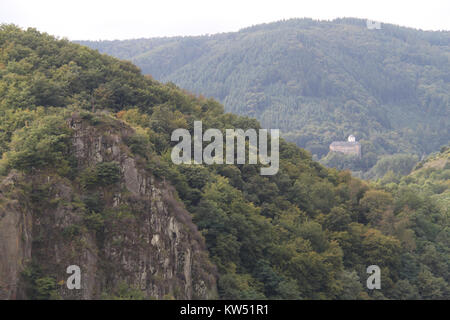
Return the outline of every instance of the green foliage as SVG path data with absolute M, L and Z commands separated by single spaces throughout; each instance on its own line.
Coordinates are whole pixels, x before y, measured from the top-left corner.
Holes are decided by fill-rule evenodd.
M 96 169 L 96 171 L 97 183 L 102 186 L 108 186 L 118 182 L 120 177 L 120 168 L 119 168 L 117 163 L 113 162 L 104 162 L 97 164 Z
M 35 110 L 23 109 L 9 109 L 0 111 L 0 127 L 3 129 L 0 133 L 0 155 L 9 150 L 9 144 L 11 140 L 12 133 L 18 129 L 25 127 L 35 119 L 39 117 L 43 117 L 45 114 L 44 108 L 38 108 Z
M 35 285 L 36 283 L 36 299 L 40 300 L 49 299 L 57 297 L 56 286 L 56 282 L 54 278 L 48 277 L 44 277 L 36 280 Z
M 92 211 L 84 216 L 84 224 L 89 228 L 96 231 L 101 231 L 104 226 L 104 219 L 102 215 L 102 214 Z
M 102 299 L 107 300 L 144 300 L 145 298 L 145 294 L 140 290 L 136 288 L 132 287 L 130 287 L 125 281 L 119 283 L 115 289 L 110 293 L 106 293 L 106 292 L 102 294 Z
M 337 152 L 330 152 L 324 157 L 319 160 L 323 165 L 341 170 L 347 169 L 351 169 L 354 175 L 358 176 L 362 178 L 366 178 L 370 174 L 366 171 L 370 170 L 377 162 L 378 156 L 373 152 L 369 151 L 367 152 L 363 152 L 361 158 L 355 155 L 350 155 Z M 370 178 L 374 178 L 371 175 Z
M 83 200 L 85 207 L 88 212 L 97 212 L 97 213 L 102 211 L 104 207 L 104 203 L 103 202 L 100 194 L 96 192 L 88 192 L 88 193 L 84 195 Z
M 71 159 L 71 131 L 65 117 L 75 111 L 98 130 L 133 126 L 135 134 L 126 133 L 123 138 L 132 154 L 139 155 L 139 164 L 160 179 L 172 184 L 204 237 L 211 261 L 217 265 L 220 298 L 239 299 L 308 299 L 449 298 L 449 184 L 448 148 L 419 165 L 410 175 L 400 178 L 384 172 L 405 173 L 410 169 L 411 156 L 383 159 L 374 170 L 375 175 L 385 175 L 377 184 L 369 184 L 352 177 L 349 173 L 327 168 L 314 161 L 310 153 L 284 140 L 280 140 L 280 170 L 276 176 L 260 177 L 258 165 L 174 165 L 170 159 L 172 129 L 184 128 L 192 132 L 194 120 L 202 120 L 204 128 L 260 128 L 256 120 L 225 113 L 220 103 L 184 92 L 172 84 L 164 85 L 142 75 L 136 67 L 80 46 L 31 30 L 23 31 L 13 26 L 1 26 L 0 31 L 0 112 L 5 115 L 0 124 L 4 133 L 0 138 L 4 173 L 13 168 L 25 171 L 32 178 L 37 169 L 55 170 L 54 175 L 67 175 L 70 170 L 79 170 Z M 294 20 L 289 22 L 241 31 L 256 43 L 262 33 L 278 51 L 278 41 L 294 36 L 295 44 L 287 58 L 305 65 L 298 68 L 282 67 L 295 73 L 296 82 L 290 82 L 292 96 L 281 84 L 286 82 L 282 73 L 271 67 L 247 73 L 245 83 L 255 83 L 255 89 L 222 80 L 223 90 L 240 86 L 250 101 L 244 114 L 262 114 L 263 123 L 296 130 L 292 139 L 322 155 L 321 146 L 350 132 L 366 139 L 367 157 L 362 159 L 361 171 L 375 164 L 379 154 L 403 152 L 424 148 L 416 134 L 403 127 L 405 139 L 392 134 L 384 116 L 385 107 L 393 105 L 389 112 L 401 112 L 404 100 L 412 94 L 407 79 L 387 80 L 385 74 L 366 72 L 376 69 L 378 58 L 374 56 L 374 65 L 356 66 L 365 72 L 351 69 L 367 83 L 367 93 L 349 79 L 355 93 L 328 74 L 321 74 L 316 59 L 307 48 L 328 42 L 311 36 L 320 23 Z M 62 233 L 70 240 L 88 229 L 101 231 L 105 223 L 116 222 L 122 226 L 141 210 L 125 205 L 111 208 L 110 187 L 118 187 L 121 178 L 118 163 L 102 162 L 81 172 L 76 182 L 81 194 L 75 209 L 84 212 L 82 225 L 69 225 Z M 48 275 L 30 270 L 31 295 L 46 298 L 53 296 L 54 283 Z M 228 54 L 223 64 L 226 69 L 233 67 L 245 57 L 257 63 L 268 52 L 246 44 L 241 55 Z M 366 266 L 378 263 L 382 270 L 383 293 L 372 293 L 365 289 Z M 123 299 L 141 299 L 142 292 L 123 283 L 105 297 Z M 444 111 L 435 94 L 430 92 L 428 113 L 436 117 Z M 49 198 L 47 187 L 33 189 L 32 203 L 40 205 L 39 198 Z M 341 29 L 361 29 L 344 21 L 333 22 L 330 37 Z M 282 95 L 276 104 L 263 92 L 267 89 Z M 436 125 L 446 129 L 445 124 L 430 124 L 423 137 L 429 137 Z M 344 49 L 335 59 L 347 59 L 349 55 Z M 430 59 L 430 72 L 436 72 L 435 60 Z M 237 105 L 238 98 L 228 97 L 229 105 Z M 275 26 L 284 32 L 262 32 Z M 416 115 L 417 102 L 407 100 Z M 389 27 L 398 36 L 408 32 Z M 278 121 L 263 122 L 276 113 Z M 156 44 L 175 40 L 161 38 Z M 187 49 L 186 56 L 198 54 Z M 304 141 L 299 141 L 305 132 L 309 132 Z M 219 67 L 217 74 L 226 77 Z M 268 103 L 278 107 L 269 110 Z M 415 145 L 404 142 L 411 138 Z M 419 87 L 426 80 L 419 78 Z M 344 106 L 342 113 L 335 106 Z M 449 137 L 444 129 L 442 137 Z
M 395 191 L 402 194 L 405 199 L 409 195 L 413 198 L 403 200 L 412 203 L 410 204 L 425 201 L 424 197 L 429 197 L 433 199 L 443 213 L 449 213 L 450 203 L 450 148 L 446 147 L 442 147 L 441 152 L 433 154 L 421 162 L 420 161 L 410 175 L 392 181 L 386 177 L 380 181 L 384 185 L 391 191 Z
M 418 161 L 418 157 L 414 155 L 402 154 L 398 154 L 390 156 L 384 156 L 380 158 L 372 169 L 367 173 L 366 177 L 372 179 L 378 179 L 382 178 L 388 174 L 395 176 L 404 176 L 409 174 L 415 166 Z
M 70 173 L 70 142 L 71 132 L 64 122 L 62 117 L 58 116 L 47 116 L 34 123 L 30 128 L 23 128 L 14 132 L 10 147 L 11 150 L 5 153 L 2 160 L 2 166 L 4 170 L 11 168 L 21 170 L 27 172 L 31 172 L 34 170 L 50 168 L 56 169 L 60 174 L 64 175 Z
M 118 182 L 120 178 L 120 169 L 117 163 L 113 162 L 101 162 L 96 165 L 95 168 L 89 168 L 84 171 L 81 175 L 80 179 L 82 184 L 84 188 L 92 188 L 96 186 L 104 186 L 102 187 L 110 186 Z
M 47 300 L 52 299 L 58 299 L 57 286 L 55 279 L 52 277 L 44 276 L 42 271 L 40 267 L 35 263 L 29 263 L 24 269 L 21 274 L 22 278 L 25 283 L 27 294 L 30 299 Z
M 125 142 L 130 149 L 133 154 L 138 155 L 142 157 L 147 158 L 148 152 L 152 150 L 151 148 L 151 144 L 149 138 L 145 135 L 141 134 L 137 134 L 127 138 Z
M 219 280 L 219 286 L 220 294 L 223 299 L 231 300 L 244 299 L 265 299 L 264 295 L 255 291 L 251 276 L 249 275 L 239 275 L 234 273 L 230 273 L 222 276 Z
M 281 129 L 286 139 L 295 143 L 321 158 L 327 155 L 330 142 L 343 140 L 351 133 L 361 140 L 364 160 L 344 159 L 344 163 L 330 164 L 334 167 L 348 168 L 354 171 L 368 171 L 382 155 L 401 153 L 420 155 L 435 151 L 450 140 L 449 122 L 450 90 L 448 78 L 450 63 L 448 56 L 449 32 L 430 32 L 384 24 L 381 30 L 374 32 L 366 27 L 366 21 L 359 19 L 338 19 L 331 21 L 316 21 L 309 19 L 291 19 L 243 29 L 237 32 L 196 37 L 181 37 L 110 41 L 86 41 L 82 43 L 98 50 L 136 63 L 144 72 L 164 82 L 171 81 L 191 91 L 214 97 L 225 104 L 226 111 L 257 118 L 264 127 Z
M 73 225 L 66 226 L 63 230 L 62 234 L 65 238 L 69 239 L 73 239 L 82 234 L 82 228 L 80 225 L 72 224 Z

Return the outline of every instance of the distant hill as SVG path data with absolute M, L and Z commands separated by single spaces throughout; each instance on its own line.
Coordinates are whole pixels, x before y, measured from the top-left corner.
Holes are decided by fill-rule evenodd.
M 442 147 L 440 153 L 434 153 L 424 160 L 418 163 L 412 172 L 407 176 L 402 178 L 399 182 L 403 185 L 408 185 L 427 196 L 435 200 L 438 205 L 444 211 L 448 214 L 450 213 L 450 146 Z M 393 180 L 390 176 L 385 176 L 383 183 L 387 184 Z
M 171 81 L 188 90 L 218 99 L 224 104 L 226 111 L 258 118 L 264 127 L 281 128 L 285 138 L 310 151 L 320 159 L 327 155 L 330 142 L 344 140 L 351 133 L 362 143 L 363 158 L 347 166 L 356 171 L 368 171 L 382 155 L 401 153 L 414 154 L 420 157 L 437 150 L 450 141 L 450 32 L 428 32 L 383 23 L 380 30 L 368 30 L 365 20 L 347 18 L 330 21 L 316 21 L 309 19 L 295 19 L 250 27 L 236 32 L 206 36 L 142 39 L 119 41 L 79 42 L 117 57 L 130 60 L 140 67 L 144 73 L 162 81 Z
M 383 186 L 364 182 L 343 171 L 327 168 L 314 161 L 307 151 L 280 139 L 280 171 L 274 176 L 260 176 L 260 165 L 215 165 L 195 164 L 175 165 L 169 158 L 174 145 L 170 138 L 174 129 L 183 128 L 193 134 L 195 120 L 202 120 L 204 130 L 215 127 L 223 132 L 228 128 L 259 129 L 257 120 L 225 113 L 219 102 L 194 96 L 170 84 L 165 85 L 142 75 L 134 65 L 31 29 L 25 31 L 11 25 L 0 25 L 0 299 L 198 299 L 202 298 L 243 299 L 450 299 L 449 217 L 441 203 L 419 190 L 430 188 L 428 181 L 423 185 L 396 183 L 395 177 Z M 74 264 L 80 267 L 83 279 L 80 290 L 67 290 L 67 267 Z M 372 264 L 381 268 L 382 288 L 374 291 L 366 287 L 367 269 Z M 430 179 L 443 181 L 447 172 L 438 169 Z M 442 189 L 432 189 L 435 196 Z

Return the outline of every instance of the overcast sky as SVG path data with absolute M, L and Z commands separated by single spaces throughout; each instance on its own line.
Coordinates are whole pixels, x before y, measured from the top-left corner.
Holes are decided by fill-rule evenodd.
M 374 0 L 370 1 L 354 0 L 275 0 L 271 1 L 259 0 L 149 0 L 145 1 L 131 0 L 0 0 L 0 22 L 17 24 L 22 27 L 34 27 L 41 31 L 73 40 L 126 39 L 143 37 L 210 34 L 220 32 L 236 31 L 241 28 L 261 23 L 296 17 L 309 17 L 315 19 L 333 19 L 337 17 L 358 17 L 427 30 L 450 30 L 450 0 Z

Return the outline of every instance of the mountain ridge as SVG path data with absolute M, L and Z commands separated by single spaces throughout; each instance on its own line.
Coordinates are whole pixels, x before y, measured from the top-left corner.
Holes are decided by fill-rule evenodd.
M 143 75 L 136 66 L 76 44 L 41 33 L 34 29 L 22 30 L 12 25 L 1 25 L 0 34 L 0 225 L 0 274 L 13 275 L 11 286 L 20 288 L 24 299 L 51 299 L 84 298 L 77 291 L 67 294 L 64 283 L 67 264 L 78 263 L 83 273 L 91 275 L 81 284 L 96 294 L 84 296 L 108 299 L 178 299 L 215 297 L 214 281 L 220 299 L 449 299 L 449 216 L 428 193 L 428 185 L 396 183 L 396 176 L 384 186 L 352 177 L 350 172 L 327 168 L 314 160 L 309 152 L 281 139 L 279 145 L 279 172 L 272 176 L 260 176 L 261 164 L 223 165 L 174 165 L 170 156 L 175 143 L 170 140 L 174 130 L 182 128 L 193 134 L 195 121 L 201 121 L 204 129 L 214 128 L 223 132 L 228 128 L 261 129 L 257 120 L 224 112 L 223 106 L 215 100 L 195 95 L 172 84 L 163 84 Z M 382 277 L 382 290 L 372 290 L 365 286 L 367 266 L 379 265 Z M 11 298 L 10 288 L 0 283 L 0 297 Z M 430 177 L 445 180 L 447 173 L 445 169 L 430 173 Z M 15 185 L 13 175 L 24 178 Z M 169 194 L 158 201 L 151 196 Z M 24 215 L 27 223 L 16 222 Z M 442 189 L 438 187 L 430 190 L 438 194 Z
M 351 133 L 363 144 L 363 159 L 348 169 L 367 171 L 384 155 L 406 153 L 420 156 L 436 151 L 450 140 L 449 122 L 450 102 L 450 31 L 424 31 L 382 23 L 380 30 L 368 30 L 365 20 L 348 18 L 329 21 L 315 21 L 311 19 L 294 19 L 249 27 L 236 32 L 204 36 L 105 42 L 79 42 L 93 48 L 134 62 L 146 73 L 161 81 L 170 81 L 195 93 L 213 97 L 224 103 L 226 111 L 257 118 L 265 128 L 279 128 L 287 139 L 317 155 L 319 159 L 326 156 L 331 142 L 345 139 Z

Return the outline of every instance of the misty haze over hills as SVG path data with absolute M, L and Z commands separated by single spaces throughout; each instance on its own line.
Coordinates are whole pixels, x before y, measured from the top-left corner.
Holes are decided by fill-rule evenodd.
M 365 20 L 346 18 L 329 21 L 317 21 L 309 19 L 294 19 L 259 25 L 233 32 L 206 36 L 141 39 L 120 41 L 80 42 L 102 52 L 124 59 L 130 60 L 156 79 L 165 82 L 170 81 L 187 90 L 217 99 L 223 103 L 226 111 L 257 118 L 264 127 L 281 129 L 285 138 L 308 150 L 327 165 L 367 172 L 385 155 L 406 154 L 413 160 L 437 150 L 450 141 L 450 32 L 436 32 L 416 30 L 382 23 L 380 29 L 368 29 Z M 362 146 L 362 157 L 358 159 L 338 154 L 328 154 L 330 142 L 346 139 L 349 134 L 354 134 Z
M 450 261 L 450 147 L 444 147 L 417 164 L 412 155 L 404 154 L 383 158 L 368 172 L 382 178 L 375 182 L 362 181 L 348 172 L 325 167 L 313 159 L 310 153 L 283 139 L 279 139 L 279 171 L 274 175 L 260 175 L 261 164 L 175 163 L 171 156 L 176 144 L 171 138 L 175 130 L 182 128 L 192 137 L 196 121 L 202 121 L 203 128 L 224 131 L 229 128 L 258 129 L 262 126 L 254 119 L 224 112 L 224 107 L 219 102 L 189 93 L 171 83 L 165 84 L 144 75 L 135 65 L 32 29 L 23 30 L 13 25 L 0 25 L 0 299 L 289 299 L 450 299 Z M 339 57 L 322 53 L 312 39 L 330 36 L 321 32 L 315 37 L 297 35 L 291 43 L 292 57 L 288 60 L 273 40 L 273 49 L 259 52 L 250 49 L 259 45 L 265 33 L 270 40 L 291 32 L 272 33 L 264 30 L 274 24 L 246 29 L 240 46 L 221 48 L 232 51 L 226 55 L 209 53 L 197 61 L 213 56 L 217 66 L 206 64 L 197 74 L 220 75 L 221 69 L 230 71 L 222 78 L 239 82 L 260 91 L 249 93 L 270 101 L 295 101 L 294 96 L 268 95 L 262 89 L 288 90 L 283 76 L 310 71 L 307 78 L 298 77 L 292 84 L 308 104 L 299 104 L 298 122 L 308 115 L 312 126 L 304 127 L 323 139 L 340 136 L 327 128 L 368 132 L 363 146 L 387 147 L 383 141 L 397 147 L 426 148 L 419 140 L 407 140 L 414 136 L 434 139 L 433 135 L 446 137 L 437 126 L 446 126 L 448 73 L 445 68 L 448 55 L 445 45 L 426 45 L 427 41 L 437 41 L 442 37 L 419 41 L 427 53 L 408 56 L 407 51 L 400 53 L 402 59 L 423 62 L 402 64 L 403 69 L 422 70 L 414 83 L 391 62 L 388 69 L 377 69 L 393 59 L 390 55 L 377 64 L 367 64 L 372 73 L 350 75 L 358 70 L 348 57 L 347 66 L 333 61 Z M 83 272 L 79 289 L 69 289 L 67 267 L 76 265 Z M 381 289 L 369 288 L 368 266 L 379 266 L 382 282 Z M 255 98 L 243 112 L 276 112 Z M 399 90 L 388 93 L 384 81 L 358 82 L 359 76 L 380 77 Z M 329 48 L 341 53 L 343 60 L 356 52 L 329 42 Z M 292 21 L 306 24 L 301 30 L 315 30 L 317 23 L 309 21 Z M 352 101 L 333 109 L 333 105 L 348 96 Z M 381 61 L 382 55 L 370 50 L 373 61 Z M 280 120 L 286 121 L 296 113 L 283 115 L 279 109 Z M 424 105 L 413 105 L 424 96 L 429 98 Z M 343 24 L 345 28 L 364 31 L 362 27 Z M 378 108 L 396 116 L 395 121 L 386 116 Z M 366 96 L 374 102 L 368 107 L 363 103 Z M 254 74 L 239 70 L 250 65 Z M 332 68 L 349 71 L 343 74 L 331 72 Z M 414 169 L 405 170 L 405 163 L 415 165 Z M 346 80 L 360 91 L 344 85 Z M 330 121 L 340 115 L 342 123 Z M 416 120 L 417 129 L 406 122 Z M 386 72 L 400 80 L 391 81 Z M 368 152 L 360 160 L 367 162 Z M 379 132 L 375 140 L 371 132 Z M 307 58 L 298 59 L 299 52 Z

